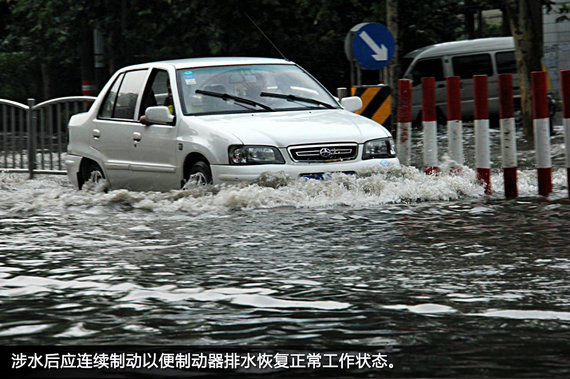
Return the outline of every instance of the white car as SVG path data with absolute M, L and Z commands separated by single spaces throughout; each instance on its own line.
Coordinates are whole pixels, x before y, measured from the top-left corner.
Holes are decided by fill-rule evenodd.
M 65 161 L 69 179 L 79 189 L 88 181 L 96 181 L 105 177 L 108 187 L 141 190 L 158 190 L 181 189 L 187 182 L 218 183 L 255 180 L 263 173 L 284 173 L 293 178 L 322 178 L 327 172 L 358 173 L 383 166 L 398 165 L 391 135 L 385 128 L 371 120 L 352 113 L 363 106 L 359 97 L 348 97 L 338 101 L 309 74 L 296 64 L 287 60 L 263 58 L 198 58 L 143 64 L 123 68 L 113 75 L 87 113 L 76 114 L 70 119 L 68 153 Z

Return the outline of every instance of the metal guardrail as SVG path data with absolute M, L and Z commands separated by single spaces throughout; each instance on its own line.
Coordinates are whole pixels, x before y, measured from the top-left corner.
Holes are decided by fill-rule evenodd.
M 74 96 L 53 99 L 36 104 L 35 99 L 28 99 L 28 105 L 5 99 L 0 99 L 0 172 L 28 172 L 31 179 L 36 174 L 65 174 L 64 160 L 67 148 L 67 127 L 70 117 L 75 114 L 87 111 L 96 98 L 91 96 Z

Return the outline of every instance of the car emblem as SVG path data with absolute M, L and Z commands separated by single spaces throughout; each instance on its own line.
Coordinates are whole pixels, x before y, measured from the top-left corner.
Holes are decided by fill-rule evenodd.
M 320 156 L 324 158 L 328 158 L 330 157 L 332 153 L 330 149 L 328 148 L 321 148 L 319 152 Z

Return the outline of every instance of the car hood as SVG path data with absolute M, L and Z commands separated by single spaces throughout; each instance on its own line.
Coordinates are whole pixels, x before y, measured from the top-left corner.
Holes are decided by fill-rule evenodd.
M 321 110 L 278 112 L 265 113 L 267 112 L 225 115 L 196 116 L 196 121 L 215 129 L 221 129 L 232 134 L 241 140 L 243 144 L 270 145 L 280 147 L 285 147 L 298 144 L 344 142 L 353 142 L 362 143 L 371 139 L 390 136 L 389 132 L 379 124 L 371 120 L 342 109 L 336 110 Z

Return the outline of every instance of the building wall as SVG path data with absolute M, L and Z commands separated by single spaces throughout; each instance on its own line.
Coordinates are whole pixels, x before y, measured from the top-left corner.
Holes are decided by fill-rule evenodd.
M 543 24 L 544 54 L 543 61 L 548 71 L 552 86 L 552 91 L 560 98 L 560 70 L 570 70 L 570 21 L 563 21 L 556 24 L 556 19 L 560 15 L 554 12 L 546 14 L 546 7 L 544 11 Z M 555 0 L 556 3 L 570 5 L 570 1 L 562 0 Z

